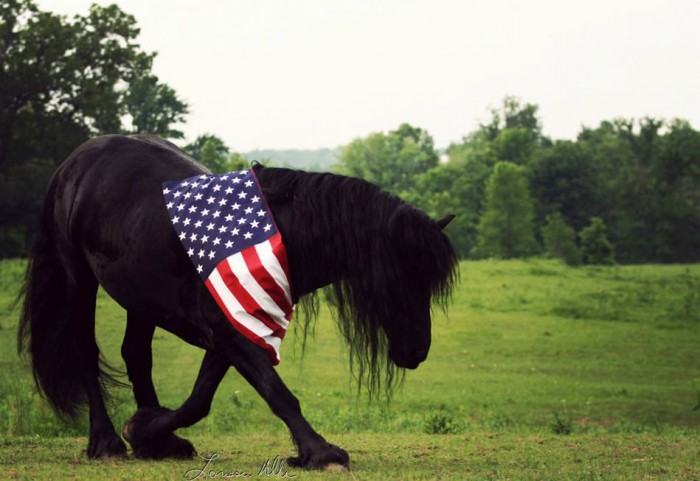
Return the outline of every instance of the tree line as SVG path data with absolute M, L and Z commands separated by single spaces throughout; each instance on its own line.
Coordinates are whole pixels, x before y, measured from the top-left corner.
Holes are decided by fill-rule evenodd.
M 498 107 L 490 110 L 490 118 L 458 142 L 451 144 L 442 155 L 435 147 L 432 136 L 424 129 L 405 123 L 388 132 L 378 132 L 354 140 L 340 149 L 339 162 L 332 167 L 335 172 L 363 178 L 421 208 L 436 219 L 453 212 L 457 216 L 448 227 L 448 232 L 461 258 L 515 258 L 546 253 L 571 265 L 654 262 L 697 262 L 700 258 L 700 133 L 684 120 L 665 121 L 653 118 L 604 120 L 595 128 L 583 127 L 575 140 L 553 140 L 544 135 L 537 105 L 506 96 Z M 219 137 L 205 134 L 186 147 L 186 151 L 217 173 L 247 165 L 247 159 L 229 149 Z
M 341 149 L 335 172 L 364 178 L 416 205 L 437 219 L 449 213 L 458 214 L 447 230 L 461 258 L 520 257 L 546 252 L 569 263 L 697 262 L 700 258 L 700 134 L 685 120 L 613 119 L 593 128 L 582 128 L 575 141 L 553 140 L 543 134 L 537 106 L 509 96 L 490 112 L 489 120 L 439 154 L 431 135 L 421 128 L 404 123 L 391 132 L 378 132 L 354 140 Z M 39 10 L 32 0 L 0 0 L 0 257 L 26 256 L 44 190 L 54 169 L 77 146 L 92 136 L 110 133 L 148 133 L 181 140 L 184 134 L 176 127 L 184 122 L 189 105 L 150 70 L 156 54 L 143 51 L 136 41 L 140 32 L 135 19 L 115 6 L 92 6 L 87 14 L 70 18 Z M 217 136 L 205 133 L 183 148 L 215 172 L 245 168 L 250 161 L 230 148 Z
M 477 258 L 492 257 L 507 258 L 522 257 L 546 252 L 571 264 L 586 263 L 697 262 L 700 257 L 700 133 L 684 120 L 665 121 L 653 118 L 604 120 L 595 128 L 583 127 L 575 140 L 552 140 L 543 134 L 537 106 L 507 96 L 498 107 L 490 110 L 490 119 L 447 149 L 447 160 L 441 163 L 433 144 L 433 139 L 425 130 L 405 124 L 387 133 L 376 133 L 353 141 L 342 150 L 339 171 L 371 181 L 420 207 L 436 218 L 448 213 L 458 214 L 448 231 L 461 257 Z

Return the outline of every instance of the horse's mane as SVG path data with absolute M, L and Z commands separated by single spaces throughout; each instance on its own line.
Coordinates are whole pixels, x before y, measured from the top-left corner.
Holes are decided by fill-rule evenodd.
M 388 341 L 381 324 L 381 319 L 392 319 L 391 285 L 401 278 L 405 296 L 411 296 L 415 292 L 428 290 L 434 305 L 445 309 L 457 274 L 457 260 L 450 241 L 434 221 L 421 211 L 364 180 L 327 173 L 309 173 L 295 170 L 255 167 L 270 204 L 285 203 L 291 207 L 288 241 L 293 243 L 294 259 L 290 258 L 290 271 L 303 282 L 307 279 L 323 279 L 330 276 L 335 280 L 324 291 L 326 300 L 334 312 L 341 333 L 350 348 L 350 366 L 361 390 L 363 384 L 371 395 L 378 394 L 383 387 L 389 395 L 394 385 L 402 381 L 404 372 L 388 359 Z M 312 292 L 299 299 L 302 315 L 298 317 L 297 328 L 302 331 L 302 345 L 313 328 L 319 305 L 317 292 Z M 325 253 L 303 248 L 309 245 L 319 245 L 318 238 L 328 238 L 321 246 Z M 343 260 L 337 265 L 319 262 L 321 258 Z

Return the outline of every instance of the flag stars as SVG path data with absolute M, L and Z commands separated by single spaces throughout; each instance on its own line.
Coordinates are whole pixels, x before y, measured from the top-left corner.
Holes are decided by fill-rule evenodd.
M 167 187 L 163 186 L 164 202 L 187 253 L 198 273 L 210 272 L 214 265 L 240 248 L 244 248 L 256 242 L 258 238 L 266 238 L 275 231 L 274 222 L 265 204 L 265 200 L 253 175 L 248 170 L 238 173 L 230 173 L 226 175 L 204 175 L 191 179 L 186 183 L 172 183 Z

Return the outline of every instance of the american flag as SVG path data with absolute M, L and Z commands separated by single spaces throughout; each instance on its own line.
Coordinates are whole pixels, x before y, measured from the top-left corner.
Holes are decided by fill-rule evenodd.
M 275 365 L 280 361 L 279 349 L 293 311 L 289 273 L 285 247 L 272 215 L 266 204 L 256 177 L 252 170 L 222 174 L 200 175 L 183 180 L 163 183 L 163 192 L 170 219 L 191 261 L 212 295 L 232 325 L 251 341 L 265 349 Z

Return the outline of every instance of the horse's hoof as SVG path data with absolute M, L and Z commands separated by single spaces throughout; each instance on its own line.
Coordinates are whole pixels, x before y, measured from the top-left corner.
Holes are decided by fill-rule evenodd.
M 349 471 L 349 467 L 347 465 L 332 463 L 330 464 L 329 464 L 324 467 L 324 471 L 329 472 L 345 472 Z
M 346 469 L 349 465 L 349 454 L 343 449 L 327 442 L 324 447 L 312 452 L 302 453 L 297 457 L 288 458 L 287 462 L 290 467 L 297 467 L 305 469 L 316 469 L 321 470 L 325 469 L 332 470 L 338 470 L 338 464 Z
M 188 459 L 194 457 L 196 452 L 192 444 L 187 440 L 179 437 L 172 433 L 161 438 L 152 439 L 140 444 L 132 444 L 133 453 L 135 457 L 145 459 L 162 459 L 169 458 Z
M 127 457 L 127 449 L 125 444 L 116 434 L 112 429 L 111 432 L 105 433 L 91 433 L 87 449 L 87 456 L 90 458 L 115 457 Z
M 131 444 L 141 444 L 151 439 L 164 438 L 169 432 L 159 428 L 158 422 L 165 415 L 173 411 L 167 408 L 160 407 L 156 408 L 142 408 L 137 411 L 132 418 L 129 419 L 125 425 L 122 432 L 123 437 Z
M 122 434 L 131 446 L 135 457 L 147 459 L 182 458 L 192 458 L 196 453 L 192 444 L 185 439 L 178 437 L 173 432 L 163 431 L 162 420 L 162 416 L 172 412 L 166 408 L 143 408 L 138 410 L 123 428 Z

